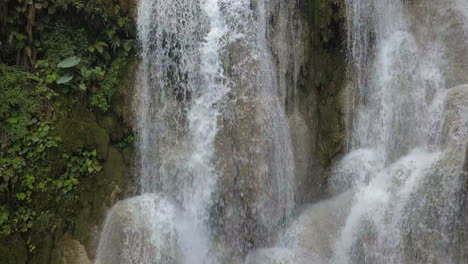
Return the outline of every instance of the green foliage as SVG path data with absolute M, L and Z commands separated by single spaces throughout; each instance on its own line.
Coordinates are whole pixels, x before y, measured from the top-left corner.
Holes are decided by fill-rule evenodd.
M 46 55 L 53 63 L 65 57 L 76 56 L 83 56 L 84 46 L 92 52 L 97 51 L 105 58 L 110 60 L 112 56 L 126 56 L 133 47 L 134 31 L 134 24 L 132 20 L 120 5 L 120 1 L 115 0 L 11 0 L 0 2 L 0 8 L 6 11 L 7 17 L 3 23 L 5 34 L 0 34 L 0 49 L 7 51 L 0 55 L 0 60 L 12 64 L 21 62 L 32 66 L 37 58 Z M 110 51 L 103 47 L 111 47 Z M 78 29 L 76 25 L 81 25 Z
M 59 119 L 70 114 L 76 103 L 93 110 L 107 111 L 118 87 L 122 69 L 131 53 L 135 51 L 134 23 L 117 0 L 10 0 L 0 2 L 0 9 L 7 14 L 6 19 L 0 15 L 0 110 L 0 235 L 7 235 L 40 231 L 49 232 L 59 225 L 68 228 L 72 226 L 75 218 L 80 183 L 86 178 L 95 177 L 102 170 L 96 150 L 78 149 L 63 151 L 62 139 L 54 136 L 54 129 Z M 29 240 L 27 244 L 29 252 L 33 253 L 37 249 Z M 122 144 L 130 144 L 133 139 L 129 139 Z
M 116 91 L 119 84 L 120 74 L 123 67 L 125 66 L 126 62 L 123 58 L 119 58 L 113 62 L 110 68 L 105 76 L 99 76 L 104 77 L 100 83 L 99 81 L 100 89 L 90 96 L 91 105 L 96 107 L 105 112 L 109 109 L 109 105 L 112 98 Z
M 51 64 L 55 64 L 68 57 L 76 56 L 79 57 L 84 57 L 86 54 L 86 50 L 88 43 L 88 34 L 84 28 L 75 28 L 63 20 L 59 20 L 56 22 L 48 24 L 43 33 L 39 37 L 42 44 L 39 51 L 42 53 L 44 58 Z
M 101 168 L 97 159 L 96 151 L 79 151 L 72 153 L 61 153 L 59 147 L 61 139 L 50 135 L 54 125 L 46 113 L 39 110 L 43 107 L 43 102 L 50 102 L 53 97 L 43 91 L 42 87 L 52 84 L 54 79 L 48 71 L 42 71 L 41 67 L 48 68 L 48 65 L 41 65 L 35 75 L 20 70 L 14 67 L 0 66 L 0 131 L 0 234 L 5 235 L 20 232 L 27 232 L 39 222 L 41 228 L 52 227 L 58 222 L 58 214 L 71 224 L 73 213 L 74 203 L 77 198 L 77 188 L 80 179 L 92 176 L 100 172 Z M 34 251 L 34 246 L 30 246 L 30 250 Z
M 10 141 L 23 136 L 27 133 L 27 126 L 34 121 L 30 113 L 35 110 L 37 103 L 31 97 L 33 94 L 29 80 L 25 77 L 29 75 L 16 67 L 9 67 L 0 65 L 0 118 L 6 131 L 1 131 L 0 133 L 4 135 L 0 139 L 0 143 L 2 147 Z
M 133 145 L 133 144 L 135 140 L 135 138 L 133 134 L 131 134 L 129 135 L 122 140 L 122 141 L 118 143 L 119 148 L 124 149 L 132 145 Z
M 71 68 L 77 66 L 81 61 L 81 59 L 75 56 L 71 56 L 73 57 L 69 57 L 63 60 L 59 63 L 57 65 L 58 68 Z
M 29 78 L 36 81 L 39 90 L 48 95 L 48 100 L 61 94 L 79 95 L 77 102 L 83 102 L 84 96 L 89 96 L 90 105 L 102 111 L 107 111 L 118 84 L 120 70 L 126 59 L 135 48 L 134 23 L 126 12 L 127 6 L 121 7 L 119 0 L 96 0 L 92 1 L 80 0 L 11 0 L 0 4 L 7 12 L 8 16 L 5 22 L 5 34 L 0 35 L 0 49 L 7 51 L 0 54 L 0 63 L 3 61 L 9 64 L 20 64 L 28 66 L 34 70 L 34 74 L 30 74 Z

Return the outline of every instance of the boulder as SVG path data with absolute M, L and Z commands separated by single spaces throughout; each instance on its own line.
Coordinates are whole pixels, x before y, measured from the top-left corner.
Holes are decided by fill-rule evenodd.
M 52 254 L 52 264 L 92 264 L 92 263 L 88 256 L 84 246 L 78 241 L 74 240 L 70 238 L 65 238 L 57 245 Z
M 176 229 L 176 209 L 170 202 L 156 195 L 147 194 L 118 202 L 109 212 L 100 239 L 96 261 L 96 264 L 152 263 L 173 264 L 181 263 L 181 254 L 178 242 L 178 237 Z
M 55 130 L 56 135 L 62 138 L 62 149 L 67 152 L 73 152 L 80 148 L 92 149 L 96 149 L 98 153 L 98 157 L 101 159 L 106 159 L 110 140 L 110 138 L 105 129 L 101 128 L 95 121 L 72 119 L 64 119 L 58 123 L 56 131 Z

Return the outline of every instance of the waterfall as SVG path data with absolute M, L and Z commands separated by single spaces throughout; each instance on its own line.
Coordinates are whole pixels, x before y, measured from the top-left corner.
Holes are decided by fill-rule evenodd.
M 465 0 L 344 0 L 347 38 L 347 88 L 353 96 L 352 127 L 348 140 L 350 149 L 332 165 L 326 189 L 329 199 L 300 207 L 295 204 L 297 186 L 308 174 L 303 171 L 308 160 L 295 159 L 293 151 L 308 152 L 308 145 L 301 146 L 300 135 L 309 133 L 297 107 L 297 87 L 286 87 L 287 55 L 274 53 L 286 48 L 279 39 L 297 34 L 272 33 L 275 16 L 280 16 L 275 25 L 287 26 L 289 8 L 285 1 L 259 0 L 141 0 L 139 5 L 138 28 L 141 56 L 135 100 L 136 111 L 138 195 L 119 202 L 109 210 L 101 235 L 96 260 L 97 264 L 116 263 L 207 263 L 286 264 L 417 263 L 456 264 L 468 262 L 468 232 L 466 215 L 467 189 L 466 146 L 468 139 L 468 5 Z M 297 64 L 300 51 L 290 53 L 293 61 L 293 82 L 297 83 L 301 70 Z M 292 117 L 285 116 L 286 93 L 293 94 Z M 296 127 L 304 123 L 302 131 L 290 131 L 289 122 Z M 295 137 L 294 151 L 291 134 Z
M 349 152 L 332 167 L 328 188 L 331 199 L 307 206 L 298 218 L 279 238 L 274 248 L 258 250 L 248 255 L 247 263 L 330 263 L 337 264 L 360 263 L 465 263 L 467 259 L 466 249 L 467 229 L 462 204 L 466 196 L 467 172 L 463 168 L 468 137 L 468 101 L 466 41 L 467 11 L 465 2 L 457 0 L 396 1 L 380 0 L 345 0 L 346 16 L 348 66 L 348 89 L 355 90 L 356 97 L 353 112 L 353 125 Z
M 358 100 L 350 153 L 335 167 L 331 189 L 350 190 L 355 193 L 354 201 L 341 234 L 334 245 L 333 263 L 460 263 L 456 251 L 458 234 L 455 230 L 460 209 L 464 178 L 462 170 L 463 154 L 454 155 L 454 151 L 464 153 L 464 147 L 441 143 L 448 136 L 443 131 L 443 126 L 451 126 L 444 113 L 452 95 L 448 78 L 452 70 L 448 66 L 451 62 L 450 49 L 465 49 L 464 45 L 450 46 L 449 40 L 438 37 L 448 28 L 456 27 L 446 16 L 448 12 L 461 19 L 466 13 L 455 8 L 458 1 L 394 1 L 377 0 L 371 1 L 347 0 L 348 44 L 352 71 L 356 80 L 349 83 L 357 88 Z M 453 42 L 464 36 L 450 35 Z M 466 126 L 462 128 L 462 134 L 467 135 Z
M 102 231 L 97 254 L 97 263 L 139 263 L 222 263 L 234 257 L 242 258 L 242 253 L 254 244 L 247 242 L 244 231 L 263 244 L 276 237 L 275 228 L 286 222 L 294 206 L 294 167 L 288 123 L 282 104 L 281 92 L 276 83 L 276 68 L 266 39 L 268 18 L 264 0 L 254 6 L 250 0 L 141 0 L 138 11 L 138 34 L 141 47 L 141 61 L 138 73 L 135 100 L 137 123 L 137 151 L 138 195 L 119 202 L 109 211 Z M 240 128 L 245 122 L 249 122 L 250 135 L 241 139 L 235 135 L 223 136 L 231 124 Z M 221 200 L 231 187 L 236 188 L 239 201 L 222 204 Z M 244 162 L 250 160 L 254 161 L 243 168 L 243 175 L 255 175 L 250 179 L 237 179 L 242 176 L 229 174 L 230 169 L 242 167 Z M 233 162 L 233 167 L 223 166 L 227 158 L 243 151 Z M 233 210 L 245 210 L 245 205 L 249 207 L 250 213 L 232 214 Z M 233 181 L 232 177 L 244 182 L 226 186 L 225 182 Z M 251 222 L 255 229 L 245 229 L 245 222 Z M 246 113 L 243 104 L 251 106 L 253 111 Z M 232 144 L 235 149 L 231 152 L 223 149 Z

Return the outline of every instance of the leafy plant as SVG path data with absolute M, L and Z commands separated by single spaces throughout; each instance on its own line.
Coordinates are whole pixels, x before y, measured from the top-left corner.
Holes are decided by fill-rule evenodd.
M 63 60 L 59 63 L 57 65 L 58 68 L 71 68 L 77 66 L 81 61 L 81 59 L 75 56 L 71 56 Z
M 78 188 L 84 179 L 93 177 L 102 171 L 96 150 L 88 149 L 64 150 L 61 146 L 62 139 L 54 136 L 54 128 L 59 119 L 71 115 L 77 103 L 91 110 L 107 111 L 118 87 L 122 69 L 135 49 L 135 31 L 134 24 L 119 0 L 7 0 L 0 3 L 0 25 L 2 29 L 0 33 L 0 124 L 0 235 L 9 235 L 17 233 L 52 232 L 60 221 L 67 229 L 72 226 L 77 213 Z M 27 238 L 27 247 L 30 254 L 38 251 L 33 243 Z M 133 139 L 129 137 L 121 145 L 130 145 Z

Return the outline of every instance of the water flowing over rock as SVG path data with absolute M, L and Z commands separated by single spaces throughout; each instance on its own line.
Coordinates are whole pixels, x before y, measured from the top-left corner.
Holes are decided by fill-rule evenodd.
M 315 205 L 302 213 L 292 226 L 297 225 L 304 231 L 298 234 L 288 230 L 279 237 L 275 248 L 255 251 L 248 256 L 247 263 L 466 263 L 466 203 L 468 175 L 464 169 L 468 124 L 467 100 L 466 81 L 466 5 L 458 1 L 375 1 L 346 0 L 347 41 L 350 60 L 348 82 L 349 90 L 356 90 L 356 101 L 353 111 L 353 128 L 350 139 L 350 152 L 332 167 L 328 188 L 329 194 L 336 197 Z M 335 226 L 323 226 L 319 231 L 312 223 L 327 223 L 323 220 L 314 222 L 314 217 L 341 210 L 344 214 L 332 220 Z M 331 203 L 344 194 L 348 194 L 349 203 L 330 204 L 324 209 L 319 206 L 323 203 Z M 322 235 L 335 230 L 328 240 Z M 303 234 L 309 232 L 313 234 L 309 238 Z M 315 241 L 324 241 L 316 246 Z M 283 243 L 293 240 L 297 243 Z
M 96 263 L 100 264 L 139 263 L 182 263 L 180 259 L 181 253 L 177 243 L 176 219 L 177 215 L 176 207 L 170 202 L 156 195 L 145 194 L 141 196 L 136 197 L 119 202 L 112 208 L 108 215 L 101 238 L 106 243 L 100 243 L 98 250 L 98 254 Z
M 278 227 L 287 222 L 294 207 L 294 161 L 288 122 L 283 105 L 284 97 L 277 83 L 277 69 L 266 37 L 269 14 L 266 2 L 198 0 L 180 0 L 174 1 L 142 0 L 139 7 L 138 20 L 139 34 L 142 50 L 136 97 L 139 160 L 138 164 L 140 191 L 143 195 L 156 194 L 163 199 L 170 199 L 176 213 L 170 216 L 168 210 L 157 209 L 164 206 L 136 197 L 116 205 L 109 213 L 100 242 L 98 260 L 104 263 L 190 263 L 219 263 L 235 258 L 241 259 L 248 249 L 268 245 L 276 235 Z M 174 230 L 168 235 L 161 236 L 163 229 Z M 174 219 L 171 227 L 168 219 Z
M 137 132 L 139 195 L 117 203 L 109 212 L 102 232 L 97 255 L 97 263 L 193 263 L 298 264 L 405 263 L 460 264 L 468 261 L 468 233 L 466 209 L 468 205 L 468 76 L 468 4 L 463 0 L 331 0 L 291 1 L 269 0 L 140 0 L 138 12 L 138 23 L 141 58 L 135 97 Z

